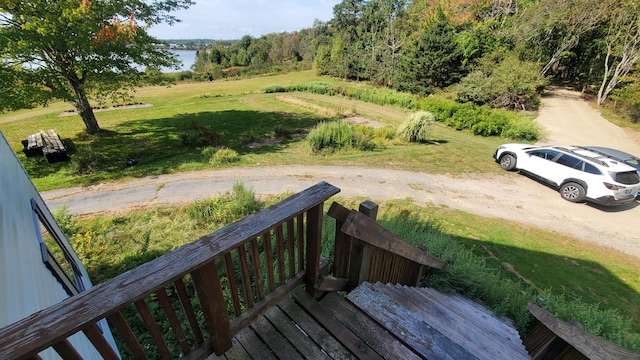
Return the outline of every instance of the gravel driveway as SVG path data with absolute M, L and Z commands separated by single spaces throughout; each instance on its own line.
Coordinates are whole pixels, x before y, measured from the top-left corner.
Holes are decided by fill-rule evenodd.
M 320 181 L 326 181 L 342 189 L 340 196 L 359 196 L 375 200 L 412 198 L 418 205 L 441 204 L 480 215 L 517 221 L 600 244 L 640 258 L 640 236 L 637 225 L 640 214 L 638 202 L 612 208 L 583 204 L 575 204 L 562 200 L 556 191 L 516 173 L 506 173 L 502 175 L 473 174 L 459 177 L 370 168 L 347 167 L 297 166 L 257 167 L 202 171 L 156 176 L 114 184 L 104 184 L 83 188 L 60 189 L 41 193 L 51 209 L 55 209 L 66 202 L 70 211 L 79 215 L 124 211 L 132 208 L 183 203 L 220 194 L 230 190 L 236 181 L 240 181 L 259 194 L 275 194 L 299 191 Z M 640 139 L 637 134 L 612 125 L 576 93 L 565 90 L 555 90 L 543 98 L 538 121 L 548 131 L 540 144 L 593 145 L 613 147 L 640 155 Z

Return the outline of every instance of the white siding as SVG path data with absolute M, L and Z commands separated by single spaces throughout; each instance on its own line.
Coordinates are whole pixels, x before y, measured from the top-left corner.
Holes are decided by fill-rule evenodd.
M 59 302 L 69 296 L 61 285 L 46 267 L 41 257 L 38 240 L 38 234 L 31 203 L 32 198 L 54 227 L 53 231 L 61 233 L 46 205 L 1 132 L 0 133 L 0 287 L 2 294 L 0 298 L 0 328 Z M 82 334 L 74 336 L 71 340 L 81 353 L 85 359 L 101 359 Z M 83 281 L 87 289 L 91 287 L 86 271 L 81 267 Z M 64 244 L 69 248 L 80 267 L 81 263 L 68 243 Z M 44 358 L 58 358 L 51 352 L 47 353 Z M 112 340 L 109 332 L 107 331 L 108 339 Z

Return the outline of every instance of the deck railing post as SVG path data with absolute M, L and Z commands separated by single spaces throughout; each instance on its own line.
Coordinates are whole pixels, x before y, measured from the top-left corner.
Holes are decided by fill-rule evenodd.
M 219 356 L 223 354 L 232 347 L 232 338 L 230 328 L 230 322 L 228 317 L 225 299 L 223 293 L 222 287 L 215 260 L 210 262 L 192 273 L 193 282 L 200 302 L 210 336 L 212 341 L 213 351 Z
M 323 203 L 321 203 L 307 211 L 307 222 L 306 233 L 307 241 L 306 264 L 305 287 L 308 294 L 314 296 L 315 291 L 314 287 L 316 279 L 320 276 L 321 241 L 322 233 L 323 207 Z
M 355 238 L 352 239 L 351 257 L 349 271 L 349 290 L 353 289 L 363 282 L 367 280 L 367 278 L 370 266 L 372 245 Z M 359 205 L 359 211 L 368 217 L 375 221 L 377 219 L 378 207 L 379 205 L 369 200 L 367 200 Z

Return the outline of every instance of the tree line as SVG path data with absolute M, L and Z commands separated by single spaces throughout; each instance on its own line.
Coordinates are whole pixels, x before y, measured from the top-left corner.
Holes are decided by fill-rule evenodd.
M 550 82 L 568 83 L 581 90 L 595 95 L 599 106 L 611 97 L 629 111 L 635 121 L 640 121 L 640 85 L 637 65 L 640 58 L 640 2 L 628 0 L 345 0 L 334 7 L 333 18 L 327 22 L 315 21 L 312 27 L 289 33 L 275 33 L 256 38 L 247 35 L 238 41 L 213 43 L 200 49 L 194 69 L 197 78 L 213 79 L 245 72 L 260 72 L 296 68 L 314 68 L 318 74 L 371 82 L 377 85 L 424 95 L 446 88 L 452 89 L 459 101 L 518 109 L 535 109 L 538 104 L 538 93 Z

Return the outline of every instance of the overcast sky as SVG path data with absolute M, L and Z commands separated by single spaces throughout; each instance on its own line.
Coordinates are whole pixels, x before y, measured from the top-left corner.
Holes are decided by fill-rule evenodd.
M 174 14 L 183 21 L 170 27 L 163 24 L 154 26 L 150 30 L 151 35 L 160 39 L 203 39 L 226 40 L 239 39 L 246 34 L 256 37 L 270 33 L 281 32 L 290 32 L 311 27 L 315 19 L 328 22 L 333 16 L 333 6 L 341 2 L 340 0 L 201 0 L 195 0 L 195 4 L 186 10 L 180 11 Z

